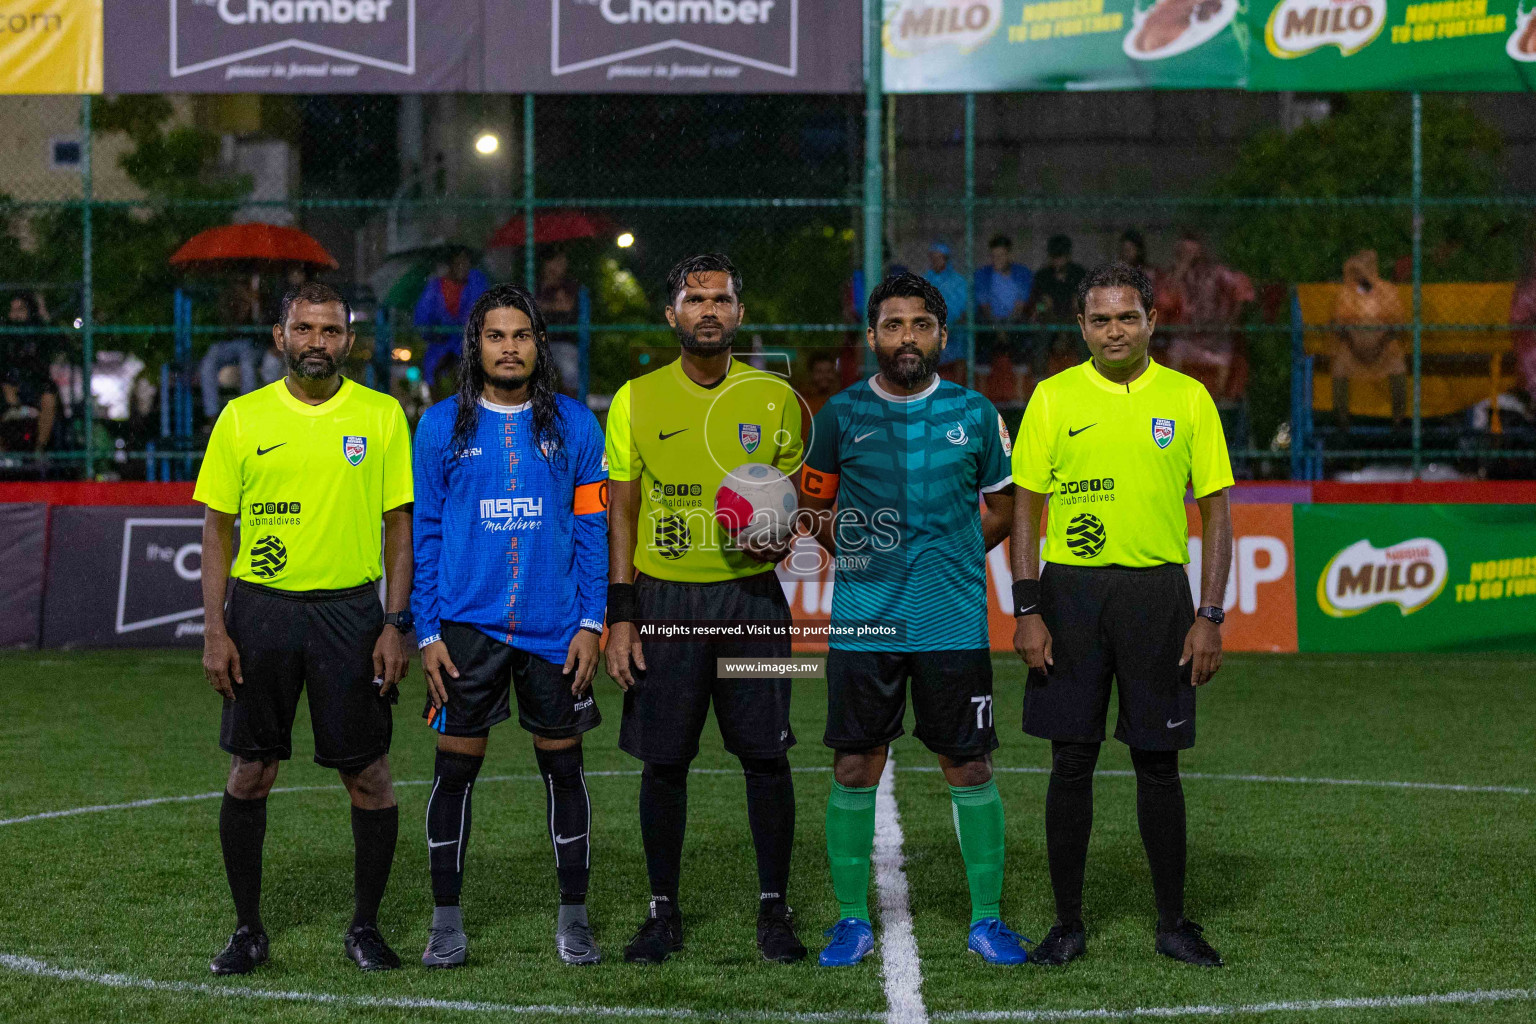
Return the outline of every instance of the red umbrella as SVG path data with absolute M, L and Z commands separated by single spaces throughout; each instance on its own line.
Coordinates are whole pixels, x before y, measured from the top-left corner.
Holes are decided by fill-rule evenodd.
M 300 263 L 331 269 L 339 269 L 339 262 L 312 237 L 299 229 L 259 223 L 247 223 L 216 227 L 202 232 L 189 239 L 169 260 L 175 267 L 198 263 L 257 260 L 290 263 Z
M 610 219 L 600 214 L 591 214 L 569 209 L 553 209 L 536 212 L 534 220 L 534 236 L 536 245 L 611 234 L 616 227 Z M 525 242 L 525 217 L 519 213 L 507 221 L 488 239 L 487 248 L 521 247 Z

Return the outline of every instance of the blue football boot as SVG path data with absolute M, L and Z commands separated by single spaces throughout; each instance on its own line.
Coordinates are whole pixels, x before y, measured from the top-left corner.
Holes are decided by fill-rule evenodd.
M 869 922 L 856 918 L 843 918 L 834 927 L 824 932 L 833 939 L 819 955 L 820 966 L 852 966 L 857 964 L 874 949 L 873 929 Z
M 1027 962 L 1028 955 L 1022 944 L 1032 944 L 1031 940 L 1008 928 L 996 917 L 982 919 L 971 926 L 967 949 L 980 955 L 986 963 L 997 965 L 1017 965 Z

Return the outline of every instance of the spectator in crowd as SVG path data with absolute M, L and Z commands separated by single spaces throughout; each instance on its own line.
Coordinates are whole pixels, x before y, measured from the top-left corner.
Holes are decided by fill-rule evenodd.
M 546 260 L 541 269 L 536 298 L 548 326 L 576 326 L 579 321 L 581 284 L 570 272 L 569 257 L 563 250 L 556 250 Z M 575 397 L 579 376 L 579 346 L 575 333 L 551 331 L 549 340 L 551 352 L 560 380 L 562 392 L 570 396 Z
M 922 276 L 940 290 L 948 311 L 949 332 L 947 344 L 940 355 L 940 372 L 949 367 L 949 376 L 954 376 L 959 362 L 966 358 L 968 347 L 965 327 L 969 298 L 968 286 L 965 277 L 950 266 L 951 248 L 944 240 L 933 240 L 928 249 L 929 269 Z
M 1121 262 L 1134 267 L 1150 275 L 1150 269 L 1147 264 L 1145 238 L 1137 228 L 1127 228 L 1119 238 L 1117 259 Z
M 1032 288 L 1033 275 L 1027 267 L 1013 262 L 1011 238 L 999 233 L 989 241 L 990 263 L 976 270 L 974 276 L 978 323 L 1005 325 L 1021 323 L 1025 320 L 1028 299 Z M 982 334 L 978 334 L 978 362 L 989 362 L 995 354 L 1009 353 L 1013 346 L 1006 331 L 998 330 L 983 352 Z
M 1199 235 L 1185 231 L 1175 246 L 1175 263 L 1166 276 L 1157 303 L 1160 324 L 1175 328 L 1165 357 L 1171 367 L 1202 381 L 1218 402 L 1236 398 L 1230 386 L 1238 380 L 1233 374 L 1237 327 L 1244 303 L 1253 301 L 1257 295 L 1249 278 L 1244 274 L 1211 260 Z
M 827 351 L 817 351 L 810 354 L 807 363 L 808 376 L 804 387 L 800 390 L 800 394 L 809 410 L 810 415 L 814 416 L 828 400 L 842 389 L 835 353 Z
M 1338 333 L 1331 361 L 1334 412 L 1341 430 L 1349 428 L 1350 382 L 1386 379 L 1389 383 L 1392 418 L 1399 426 L 1407 412 L 1407 369 L 1397 326 L 1404 322 L 1404 314 L 1396 287 L 1381 278 L 1377 253 L 1373 250 L 1363 250 L 1350 257 L 1343 265 L 1343 283 L 1337 295 L 1331 317 Z
M 1525 272 L 1515 288 L 1509 319 L 1511 324 L 1518 328 L 1514 334 L 1514 351 L 1516 363 L 1516 371 L 1527 394 L 1532 416 L 1536 419 L 1536 252 L 1533 252 L 1527 264 Z
M 1079 284 L 1086 274 L 1086 270 L 1072 260 L 1073 243 L 1069 235 L 1057 234 L 1047 240 L 1047 262 L 1035 272 L 1030 298 L 1027 303 L 1030 319 L 1036 323 L 1071 325 L 1070 329 L 1049 334 L 1033 344 L 1032 368 L 1037 381 L 1088 358 L 1086 348 L 1076 327 L 1076 293 Z
M 237 335 L 211 344 L 199 365 L 203 410 L 210 430 L 221 409 L 220 394 L 220 377 L 226 368 L 237 367 L 239 376 L 239 394 L 245 394 L 257 389 L 257 364 L 258 360 L 257 337 L 254 333 Z M 260 325 L 262 318 L 260 294 L 253 280 L 237 282 L 225 290 L 219 301 L 220 320 L 226 325 L 233 327 L 254 327 Z
M 0 350 L 3 354 L 3 381 L 0 386 L 6 408 L 5 418 L 31 418 L 34 409 L 36 420 L 29 440 L 37 454 L 43 453 L 50 444 L 59 407 L 59 395 L 50 370 L 54 349 L 54 336 L 42 330 L 0 336 Z M 17 293 L 10 298 L 7 325 L 13 328 L 41 328 L 47 325 L 46 309 L 38 295 Z
M 452 252 L 445 273 L 430 278 L 424 287 L 414 312 L 414 324 L 425 334 L 427 345 L 422 370 L 429 386 L 435 388 L 440 374 L 456 365 L 463 344 L 462 331 L 472 306 L 490 286 L 485 274 L 473 266 L 472 254 L 467 248 L 459 247 Z

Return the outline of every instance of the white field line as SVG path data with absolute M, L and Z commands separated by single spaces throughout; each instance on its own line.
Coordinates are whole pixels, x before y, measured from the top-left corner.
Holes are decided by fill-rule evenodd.
M 1524 1001 L 1536 1001 L 1536 988 L 1462 991 L 1416 995 L 1365 997 L 1223 1005 L 1195 1005 L 1122 1009 L 983 1011 L 960 1011 L 935 1014 L 933 1020 L 960 1023 L 1005 1022 L 1054 1022 L 1244 1016 L 1283 1013 L 1314 1013 L 1333 1010 L 1387 1010 L 1452 1005 L 1466 1005 Z
M 163 804 L 184 803 L 220 799 L 223 795 L 222 790 L 196 794 L 147 798 L 121 803 L 93 805 L 31 814 L 0 820 L 1 826 L 108 811 L 144 808 Z M 343 790 L 340 784 L 275 787 L 269 792 L 276 794 Z M 479 776 L 475 782 L 541 781 L 541 776 L 533 774 Z M 585 771 L 586 777 L 612 777 L 639 776 L 641 772 L 636 770 Z M 720 775 L 735 775 L 740 773 L 734 769 L 692 769 L 693 774 Z M 433 780 L 394 780 L 395 787 L 430 786 Z M 795 772 L 828 772 L 831 768 L 821 767 L 794 768 Z
M 904 869 L 903 835 L 894 788 L 895 758 L 888 752 L 876 796 L 876 821 L 873 855 L 873 865 L 880 912 L 882 974 L 888 1009 L 887 1024 L 927 1024 L 929 1019 L 922 998 L 920 960 L 913 932 L 907 879 Z
M 368 1009 L 411 1009 L 511 1015 L 536 1015 L 591 1019 L 595 1018 L 782 1022 L 786 1024 L 838 1024 L 845 1021 L 879 1021 L 881 1015 L 865 1013 L 803 1012 L 706 1011 L 683 1008 L 654 1008 L 593 1005 L 555 1005 L 515 1004 L 422 997 L 365 996 L 251 988 L 179 981 L 162 981 L 126 975 L 60 968 L 30 957 L 0 953 L 0 967 L 31 976 L 117 988 L 262 1001 L 319 1004 Z
M 1531 787 L 1437 783 L 1409 781 L 1219 773 L 1181 772 L 1185 779 L 1277 784 L 1334 786 L 1529 796 L 1536 792 Z M 120 803 L 94 805 L 29 814 L 0 820 L 0 827 L 36 821 L 110 811 L 144 808 L 164 804 L 195 802 L 222 798 L 222 790 L 196 794 L 148 798 Z M 541 781 L 541 776 L 529 774 L 481 776 L 476 782 Z M 275 794 L 337 790 L 343 787 L 332 785 L 277 787 L 270 791 Z M 998 767 L 993 772 L 1012 774 L 1049 774 L 1048 767 Z M 641 775 L 638 770 L 599 770 L 585 772 L 587 777 L 631 777 Z M 691 770 L 693 774 L 714 775 L 736 775 L 735 769 L 697 768 Z M 1115 777 L 1134 777 L 1134 772 L 1123 770 L 1099 770 L 1096 775 Z M 810 766 L 793 768 L 794 773 L 824 773 L 830 771 L 828 767 Z M 398 787 L 430 785 L 432 780 L 398 780 L 393 784 Z M 938 772 L 937 766 L 922 765 L 900 768 L 905 772 Z
M 1209 773 L 1180 771 L 1181 778 L 1187 779 L 1260 783 L 1359 787 L 1473 793 L 1487 793 L 1528 796 L 1536 792 L 1531 787 L 1437 783 L 1409 781 L 1352 779 L 1326 777 L 1282 776 L 1255 774 Z M 1049 774 L 1050 769 L 1045 767 L 1013 767 L 995 766 L 994 773 L 1034 774 Z M 1097 770 L 1094 775 L 1114 777 L 1134 777 L 1135 772 L 1127 770 Z M 939 772 L 937 766 L 914 766 L 900 770 L 915 772 Z

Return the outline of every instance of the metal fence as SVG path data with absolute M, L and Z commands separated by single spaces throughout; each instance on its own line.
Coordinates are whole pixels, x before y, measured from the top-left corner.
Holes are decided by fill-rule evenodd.
M 180 273 L 167 264 L 174 249 L 201 229 L 240 220 L 288 221 L 322 240 L 343 266 L 326 277 L 354 301 L 358 340 L 349 372 L 373 386 L 392 389 L 414 415 L 435 396 L 421 362 L 438 333 L 414 324 L 415 295 L 456 243 L 467 246 L 486 276 L 559 292 L 557 249 L 578 294 L 551 331 L 572 353 L 566 375 L 594 407 L 673 342 L 660 317 L 660 280 L 681 254 L 727 249 L 747 277 L 743 349 L 780 354 L 803 376 L 813 352 L 837 356 L 843 382 L 864 371 L 862 282 L 897 265 L 930 271 L 934 242 L 946 245 L 964 297 L 950 315 L 956 361 L 945 371 L 987 393 L 1014 421 L 1039 378 L 1084 354 L 1073 324 L 1045 288 L 1031 288 L 1021 311 L 993 311 L 976 286 L 996 234 L 1011 238 L 1014 260 L 1044 281 L 1053 236 L 1072 239 L 1071 268 L 1118 256 L 1127 229 L 1138 231 L 1162 301 L 1184 305 L 1160 326 L 1161 356 L 1202 377 L 1218 396 L 1234 456 L 1246 476 L 1308 478 L 1396 465 L 1413 474 L 1536 475 L 1536 426 L 1516 357 L 1515 282 L 1528 275 L 1534 195 L 1512 194 L 1497 164 L 1499 138 L 1442 104 L 1408 96 L 1369 99 L 1387 144 L 1339 180 L 1233 136 L 1213 174 L 1160 174 L 1154 143 L 1090 133 L 1059 163 L 1009 129 L 1007 96 L 887 97 L 244 97 L 199 103 L 180 97 L 4 99 L 49 149 L 49 173 L 1 175 L 0 290 L 46 307 L 46 318 L 0 323 L 9 388 L 0 475 L 190 479 L 209 426 L 200 371 L 211 342 L 246 337 L 258 372 L 263 323 L 227 315 L 228 289 L 256 272 L 266 313 L 284 278 L 279 268 L 240 265 L 238 274 Z M 1377 251 L 1383 281 L 1402 293 L 1400 323 L 1372 323 L 1401 350 L 1407 373 L 1334 384 L 1345 325 L 1333 323 L 1343 262 L 1365 249 Z M 26 400 L 40 398 L 34 353 L 57 353 L 58 423 L 45 459 L 35 455 Z M 1205 263 L 1236 275 L 1208 296 L 1185 258 L 1197 243 Z M 1338 118 L 1300 127 L 1350 160 L 1348 141 L 1326 135 Z M 229 124 L 260 125 L 262 142 L 245 143 Z M 71 105 L 79 125 L 60 128 L 59 104 Z M 232 394 L 228 380 L 211 388 L 212 408 Z

